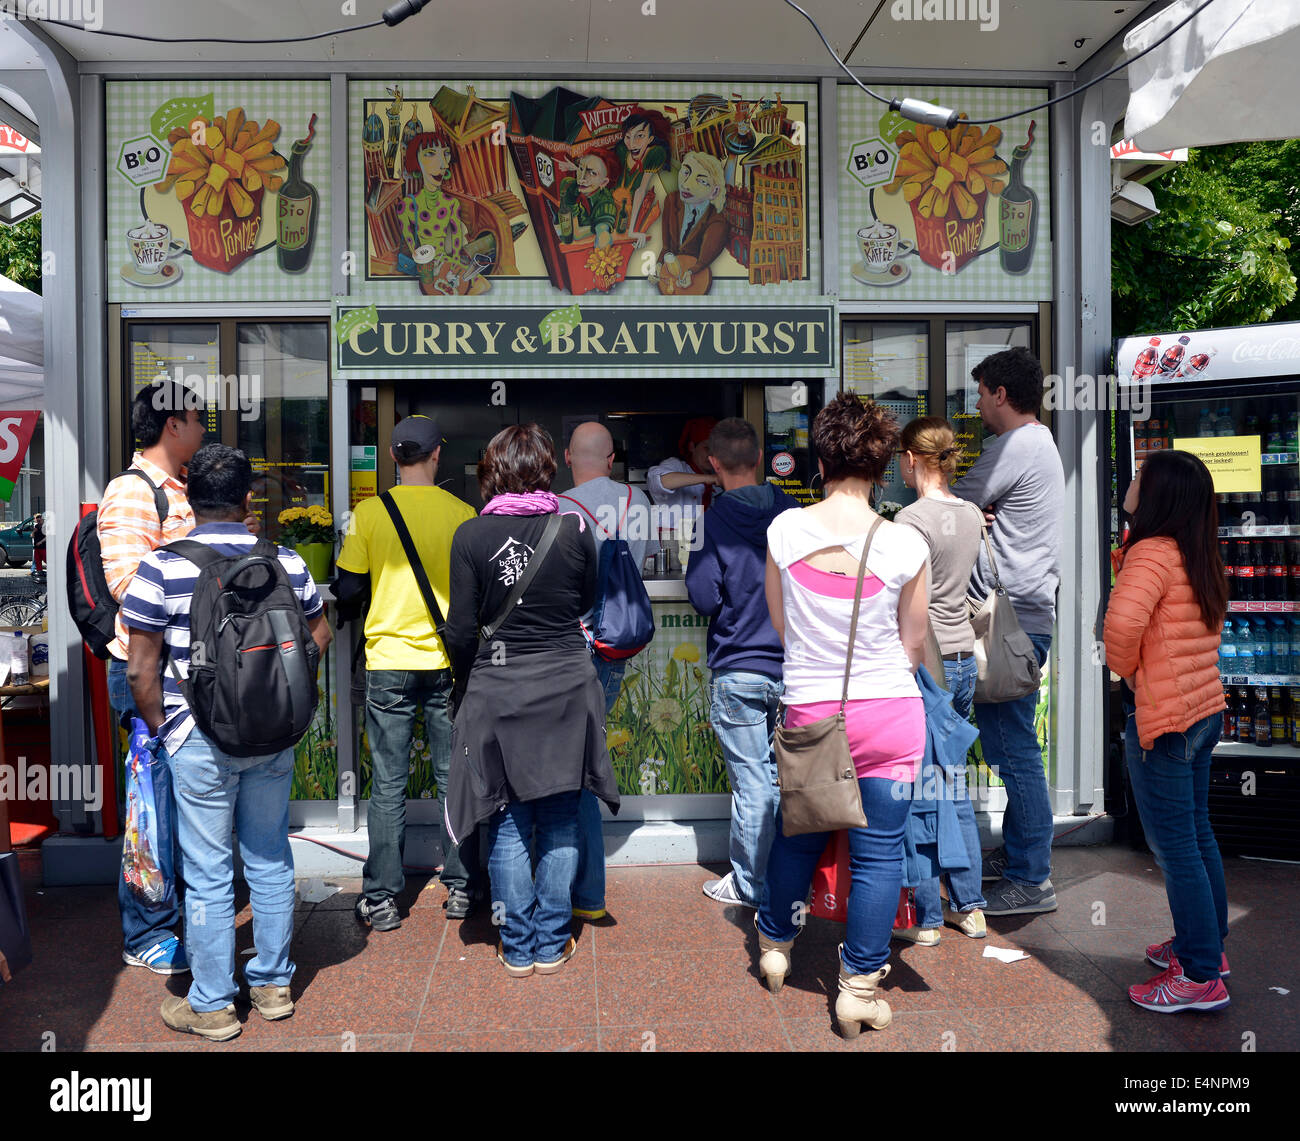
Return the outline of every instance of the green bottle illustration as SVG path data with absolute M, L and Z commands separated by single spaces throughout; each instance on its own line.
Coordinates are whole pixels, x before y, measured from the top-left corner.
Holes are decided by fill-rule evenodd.
M 1037 224 L 1038 202 L 1036 194 L 1024 183 L 1024 165 L 1032 147 L 1035 123 L 1031 120 L 1026 144 L 1013 148 L 1009 183 L 1000 196 L 999 220 L 1000 259 L 1003 270 L 1010 275 L 1026 273 L 1032 260 Z
M 319 207 L 319 194 L 315 187 L 304 179 L 302 171 L 304 157 L 312 145 L 317 117 L 314 113 L 309 122 L 307 137 L 294 141 L 291 150 L 288 179 L 278 192 L 277 225 L 277 257 L 280 268 L 288 273 L 299 273 L 305 270 L 310 262 L 316 230 Z

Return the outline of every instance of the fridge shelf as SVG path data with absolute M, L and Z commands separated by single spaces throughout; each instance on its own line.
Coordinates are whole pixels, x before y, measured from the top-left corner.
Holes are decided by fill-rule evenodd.
M 1249 675 L 1221 675 L 1221 683 L 1226 686 L 1274 687 L 1283 688 L 1300 687 L 1300 675 L 1280 674 L 1251 674 Z
M 1220 526 L 1217 530 L 1219 538 L 1249 538 L 1292 537 L 1300 536 L 1300 525 L 1277 524 L 1273 525 L 1257 525 L 1249 528 Z
M 1216 755 L 1227 756 L 1271 756 L 1280 759 L 1300 759 L 1300 747 L 1290 742 L 1275 742 L 1268 746 L 1263 746 L 1233 741 L 1219 741 L 1213 750 Z
M 1257 613 L 1264 614 L 1287 613 L 1300 613 L 1300 601 L 1233 600 L 1228 603 L 1228 612 L 1233 613 Z

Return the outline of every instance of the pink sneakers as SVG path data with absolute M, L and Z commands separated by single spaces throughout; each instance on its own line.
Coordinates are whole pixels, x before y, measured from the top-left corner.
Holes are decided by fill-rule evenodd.
M 1146 958 L 1149 963 L 1160 968 L 1178 967 L 1178 961 L 1172 950 L 1173 937 L 1162 943 L 1150 945 L 1146 948 Z M 1222 955 L 1220 972 L 1222 979 L 1230 976 L 1229 964 L 1225 951 Z
M 1199 984 L 1182 975 L 1181 970 L 1176 963 L 1147 982 L 1129 987 L 1129 997 L 1134 1003 L 1146 1009 L 1161 1013 L 1174 1013 L 1184 1010 L 1212 1011 L 1227 1006 L 1231 1000 L 1220 978 Z

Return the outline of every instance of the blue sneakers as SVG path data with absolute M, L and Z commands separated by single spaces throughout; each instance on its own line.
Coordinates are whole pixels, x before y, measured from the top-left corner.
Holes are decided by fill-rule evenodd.
M 184 947 L 176 935 L 169 935 L 137 955 L 124 950 L 122 955 L 124 963 L 130 966 L 140 966 L 160 975 L 174 975 L 188 973 L 190 969 Z

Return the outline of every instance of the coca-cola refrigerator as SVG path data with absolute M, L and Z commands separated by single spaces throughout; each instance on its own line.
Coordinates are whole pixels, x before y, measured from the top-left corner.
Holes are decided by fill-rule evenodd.
M 1119 340 L 1114 353 L 1117 384 L 1111 514 L 1112 547 L 1124 539 L 1119 507 L 1129 483 L 1151 451 L 1176 446 L 1199 454 L 1214 475 L 1219 519 L 1219 544 L 1229 582 L 1229 609 L 1221 640 L 1220 667 L 1228 703 L 1211 779 L 1211 818 L 1224 853 L 1300 860 L 1300 665 L 1300 324 L 1267 324 L 1136 336 Z

